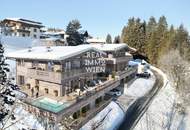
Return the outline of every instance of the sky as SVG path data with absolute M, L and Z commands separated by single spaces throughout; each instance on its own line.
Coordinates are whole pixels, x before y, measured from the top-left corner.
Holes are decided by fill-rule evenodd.
M 121 31 L 124 25 L 126 25 L 129 18 L 134 17 L 138 17 L 144 20 L 149 20 L 150 16 L 154 16 L 157 20 L 160 16 L 165 15 L 169 24 L 173 24 L 176 27 L 182 24 L 190 31 L 190 0 L 0 0 L 0 19 L 9 18 L 13 18 L 17 17 L 29 19 L 38 21 L 43 23 L 45 26 L 50 27 L 61 28 L 66 29 L 67 24 L 74 19 L 78 19 L 83 27 L 82 29 L 88 31 L 92 36 L 97 37 L 104 38 L 109 32 L 113 37 L 121 34 Z

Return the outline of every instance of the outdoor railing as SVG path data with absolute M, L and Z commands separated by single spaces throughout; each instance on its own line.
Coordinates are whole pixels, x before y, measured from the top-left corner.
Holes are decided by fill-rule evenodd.
M 46 71 L 34 69 L 28 69 L 27 72 L 28 77 L 33 77 L 33 78 L 42 80 L 47 81 L 59 83 L 61 83 L 61 73 L 60 72 L 56 72 Z
M 62 115 L 67 114 L 74 110 L 83 104 L 90 103 L 92 99 L 94 99 L 97 97 L 95 96 L 100 96 L 102 91 L 102 94 L 109 91 L 115 87 L 119 85 L 120 81 L 117 79 L 115 80 L 109 80 L 105 82 L 101 85 L 95 86 L 95 89 L 88 92 L 83 95 L 82 95 L 78 97 L 77 96 L 76 102 L 72 104 L 68 107 L 63 110 L 58 112 L 59 113 L 56 113 L 57 115 L 64 114 Z
M 122 71 L 116 72 L 116 75 L 122 78 L 125 77 L 127 76 L 125 75 L 130 75 L 136 72 L 137 71 L 137 67 L 127 67 L 126 69 Z
M 81 69 L 77 69 L 67 70 L 64 72 L 62 72 L 62 79 L 64 79 L 75 76 L 78 76 L 89 73 L 84 69 L 83 68 Z

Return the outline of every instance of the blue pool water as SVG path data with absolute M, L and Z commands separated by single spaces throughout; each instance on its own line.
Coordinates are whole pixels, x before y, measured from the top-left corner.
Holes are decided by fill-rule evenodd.
M 71 104 L 67 102 L 61 103 L 63 102 L 58 102 L 55 100 L 48 98 L 41 98 L 43 99 L 34 100 L 36 101 L 32 102 L 33 105 L 39 107 L 50 111 L 53 112 L 57 113 L 58 112 L 64 109 L 70 105 Z

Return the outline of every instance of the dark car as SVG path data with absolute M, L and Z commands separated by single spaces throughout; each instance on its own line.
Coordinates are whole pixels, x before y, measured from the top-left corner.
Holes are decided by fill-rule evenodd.
M 138 77 L 146 78 L 150 78 L 151 74 L 147 72 L 145 72 L 143 73 L 137 74 Z

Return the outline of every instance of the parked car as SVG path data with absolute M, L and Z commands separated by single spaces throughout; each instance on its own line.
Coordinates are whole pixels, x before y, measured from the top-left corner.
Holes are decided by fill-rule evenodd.
M 110 95 L 115 96 L 120 96 L 122 94 L 120 90 L 116 89 L 113 89 L 106 94 Z
M 137 74 L 138 77 L 146 78 L 150 78 L 151 74 L 147 72 L 145 72 L 143 73 Z

